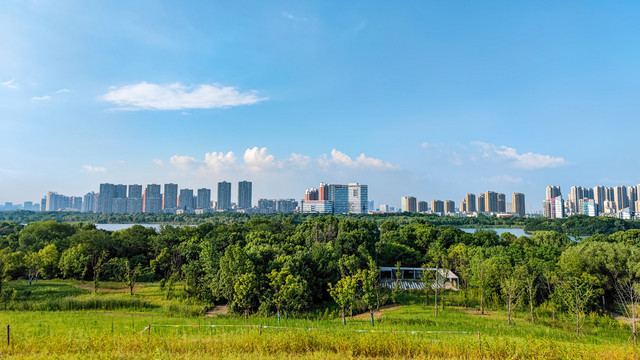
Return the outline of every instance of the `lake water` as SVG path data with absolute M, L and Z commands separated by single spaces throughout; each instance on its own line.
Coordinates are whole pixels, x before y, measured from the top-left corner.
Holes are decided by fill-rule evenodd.
M 485 228 L 481 229 L 477 228 L 459 228 L 462 230 L 469 233 L 474 233 L 478 230 L 490 230 L 495 231 L 499 236 L 503 233 L 510 233 L 516 236 L 516 237 L 525 236 L 530 236 L 530 234 L 525 233 L 524 229 L 520 228 Z
M 95 224 L 97 229 L 105 230 L 110 231 L 116 231 L 126 229 L 135 225 L 140 225 L 149 228 L 153 228 L 158 231 L 161 225 L 162 224 Z

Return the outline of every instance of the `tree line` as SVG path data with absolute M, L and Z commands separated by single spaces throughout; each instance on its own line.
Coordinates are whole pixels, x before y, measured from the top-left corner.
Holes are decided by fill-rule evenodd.
M 136 282 L 158 281 L 167 299 L 176 296 L 179 287 L 186 301 L 197 300 L 208 304 L 227 303 L 232 310 L 248 315 L 255 312 L 282 315 L 321 308 L 335 303 L 343 317 L 354 311 L 372 310 L 388 299 L 397 299 L 397 295 L 378 286 L 378 266 L 433 267 L 453 272 L 459 276 L 459 298 L 462 306 L 477 307 L 482 313 L 486 307 L 505 309 L 509 323 L 514 308 L 527 309 L 531 323 L 536 321 L 537 309 L 547 309 L 553 319 L 560 313 L 574 316 L 576 333 L 580 334 L 584 316 L 592 311 L 616 311 L 637 319 L 640 277 L 640 230 L 635 229 L 591 236 L 578 242 L 556 231 L 536 231 L 530 236 L 516 237 L 507 232 L 499 236 L 493 231 L 483 229 L 469 234 L 453 226 L 437 226 L 418 218 L 409 223 L 398 223 L 391 218 L 379 225 L 371 220 L 324 216 L 310 218 L 297 225 L 290 216 L 275 219 L 258 217 L 236 222 L 209 222 L 196 226 L 161 226 L 158 231 L 138 225 L 115 232 L 100 230 L 90 223 L 63 223 L 51 220 L 22 225 L 6 221 L 0 223 L 0 279 L 24 278 L 31 282 L 41 278 L 64 278 L 92 281 L 97 289 L 100 280 L 123 281 L 133 290 Z M 437 310 L 446 291 L 439 285 L 438 272 L 424 271 L 427 300 L 432 295 Z
M 419 219 L 435 225 L 442 225 L 473 228 L 510 227 L 524 228 L 525 232 L 531 233 L 535 231 L 552 231 L 571 236 L 586 236 L 600 234 L 611 234 L 632 229 L 640 229 L 640 220 L 626 220 L 609 217 L 589 217 L 585 215 L 574 215 L 568 218 L 554 219 L 539 217 L 532 217 L 528 218 L 487 216 L 481 214 L 476 217 L 440 216 L 434 214 L 406 213 L 379 213 L 358 215 L 354 214 L 332 215 L 339 219 L 373 221 L 379 226 L 388 220 L 403 225 L 407 225 Z M 230 224 L 248 221 L 255 218 L 259 218 L 280 221 L 286 218 L 294 224 L 299 225 L 308 220 L 326 215 L 303 213 L 281 213 L 269 214 L 230 212 L 216 212 L 200 214 L 176 214 L 164 213 L 150 214 L 146 213 L 136 214 L 107 214 L 68 212 L 37 212 L 20 210 L 18 211 L 0 212 L 0 220 L 22 224 L 40 221 L 53 220 L 60 222 L 85 222 L 103 224 L 153 224 L 198 225 L 208 223 L 223 223 Z

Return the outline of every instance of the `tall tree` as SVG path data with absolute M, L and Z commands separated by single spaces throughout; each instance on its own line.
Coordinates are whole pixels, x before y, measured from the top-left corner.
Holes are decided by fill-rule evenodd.
M 256 275 L 253 273 L 245 273 L 240 276 L 234 286 L 234 294 L 233 299 L 236 307 L 244 312 L 245 320 L 247 320 L 249 311 L 252 307 L 254 298 L 258 295 L 258 281 Z
M 328 285 L 329 289 L 329 293 L 336 303 L 340 306 L 343 323 L 343 325 L 346 325 L 346 321 L 345 312 L 348 309 L 352 309 L 355 299 L 357 284 L 357 278 L 349 276 L 343 276 L 335 285 L 335 286 L 330 283 Z

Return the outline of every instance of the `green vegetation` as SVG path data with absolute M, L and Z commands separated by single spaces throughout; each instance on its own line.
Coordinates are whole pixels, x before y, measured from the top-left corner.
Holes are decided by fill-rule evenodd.
M 476 310 L 463 308 L 463 294 L 449 294 L 445 308 L 435 317 L 434 306 L 425 304 L 425 298 L 418 293 L 403 293 L 398 297 L 402 306 L 385 311 L 378 317 L 373 333 L 368 317 L 354 317 L 343 327 L 337 307 L 329 307 L 315 316 L 309 313 L 279 321 L 273 316 L 250 315 L 246 323 L 243 316 L 225 315 L 202 317 L 195 314 L 168 311 L 186 304 L 177 300 L 165 300 L 162 290 L 155 284 L 142 284 L 133 297 L 147 306 L 139 308 L 126 306 L 119 309 L 99 307 L 89 311 L 42 311 L 46 293 L 59 300 L 89 297 L 103 298 L 105 303 L 118 299 L 131 299 L 126 285 L 114 283 L 104 283 L 95 296 L 81 282 L 54 280 L 32 285 L 32 311 L 0 311 L 0 325 L 11 324 L 11 345 L 7 347 L 4 337 L 0 337 L 0 352 L 4 357 L 51 358 L 141 358 L 166 359 L 204 357 L 245 358 L 300 358 L 304 359 L 373 358 L 471 358 L 487 357 L 495 359 L 532 358 L 636 359 L 640 351 L 629 342 L 627 324 L 596 314 L 588 314 L 583 322 L 583 335 L 577 336 L 571 331 L 572 321 L 567 315 L 552 321 L 548 310 L 536 308 L 537 324 L 530 324 L 527 311 L 513 311 L 513 325 L 507 325 L 505 311 L 492 310 L 482 317 Z M 26 280 L 8 282 L 7 288 L 28 287 Z M 143 331 L 151 323 L 151 331 Z
M 371 220 L 317 216 L 298 224 L 286 217 L 277 219 L 258 218 L 232 223 L 207 223 L 191 227 L 162 226 L 159 231 L 138 226 L 115 232 L 97 230 L 93 224 L 47 221 L 18 225 L 4 222 L 0 239 L 0 269 L 2 309 L 0 320 L 16 326 L 16 345 L 10 354 L 22 356 L 44 338 L 48 349 L 63 343 L 61 349 L 36 351 L 41 358 L 57 353 L 76 357 L 83 349 L 98 354 L 101 348 L 110 357 L 192 357 L 203 355 L 241 357 L 286 355 L 322 358 L 344 353 L 354 356 L 375 357 L 473 357 L 487 355 L 498 358 L 531 357 L 541 352 L 551 358 L 574 357 L 616 358 L 639 355 L 633 344 L 635 327 L 630 319 L 613 320 L 617 313 L 637 316 L 640 282 L 640 230 L 595 235 L 577 242 L 554 231 L 540 231 L 521 237 L 484 230 L 471 234 L 450 226 L 436 226 L 418 218 L 409 223 L 386 221 L 379 225 Z M 377 282 L 378 266 L 437 267 L 443 272 L 424 271 L 425 288 L 415 293 L 381 288 Z M 226 328 L 157 327 L 144 338 L 136 333 L 149 324 L 244 325 Z M 458 291 L 450 291 L 442 276 L 450 269 L 459 276 Z M 213 319 L 201 317 L 207 310 L 223 303 L 230 313 Z M 392 300 L 403 306 L 376 319 L 376 310 Z M 261 333 L 245 325 L 277 325 L 318 331 L 266 328 Z M 470 331 L 474 334 L 442 333 L 436 331 Z M 366 335 L 351 330 L 375 331 Z M 111 318 L 113 330 L 103 322 Z M 133 326 L 123 325 L 133 317 Z M 102 346 L 87 345 L 94 340 Z M 43 328 L 49 321 L 55 327 Z
M 333 215 L 339 219 L 363 220 L 374 222 L 379 225 L 389 221 L 402 225 L 409 224 L 417 220 L 425 221 L 435 225 L 441 225 L 471 228 L 524 228 L 526 232 L 541 231 L 553 231 L 570 236 L 603 234 L 608 235 L 616 232 L 634 229 L 640 229 L 640 220 L 625 220 L 607 217 L 590 217 L 583 215 L 576 215 L 562 219 L 552 219 L 540 217 L 528 218 L 499 218 L 495 216 L 461 217 L 413 213 L 385 213 L 381 214 L 353 215 Z M 70 212 L 48 212 L 13 211 L 0 213 L 0 230 L 0 236 L 13 232 L 12 227 L 21 227 L 21 224 L 50 220 L 72 223 L 84 222 L 102 224 L 160 224 L 183 225 L 198 225 L 207 223 L 220 224 L 232 224 L 245 223 L 255 218 L 275 220 L 279 222 L 287 219 L 293 224 L 298 225 L 308 220 L 323 216 L 316 214 L 255 214 L 223 212 L 219 213 L 191 214 L 101 214 Z

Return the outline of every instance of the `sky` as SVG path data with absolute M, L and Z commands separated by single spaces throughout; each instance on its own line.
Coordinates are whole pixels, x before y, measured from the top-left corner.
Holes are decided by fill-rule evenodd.
M 368 184 L 370 200 L 399 207 L 401 196 L 414 196 L 419 200 L 454 200 L 457 206 L 466 193 L 497 192 L 526 194 L 527 210 L 540 210 L 546 185 L 560 185 L 566 195 L 571 185 L 634 185 L 640 183 L 638 152 L 640 141 L 640 3 L 631 1 L 477 1 L 186 1 L 86 1 L 4 0 L 0 7 L 0 202 L 38 201 L 49 191 L 78 196 L 98 189 L 101 182 L 140 184 L 176 182 L 180 188 L 212 188 L 214 199 L 218 181 L 232 181 L 234 198 L 239 180 L 253 180 L 253 198 L 303 198 L 305 190 L 322 182 Z

